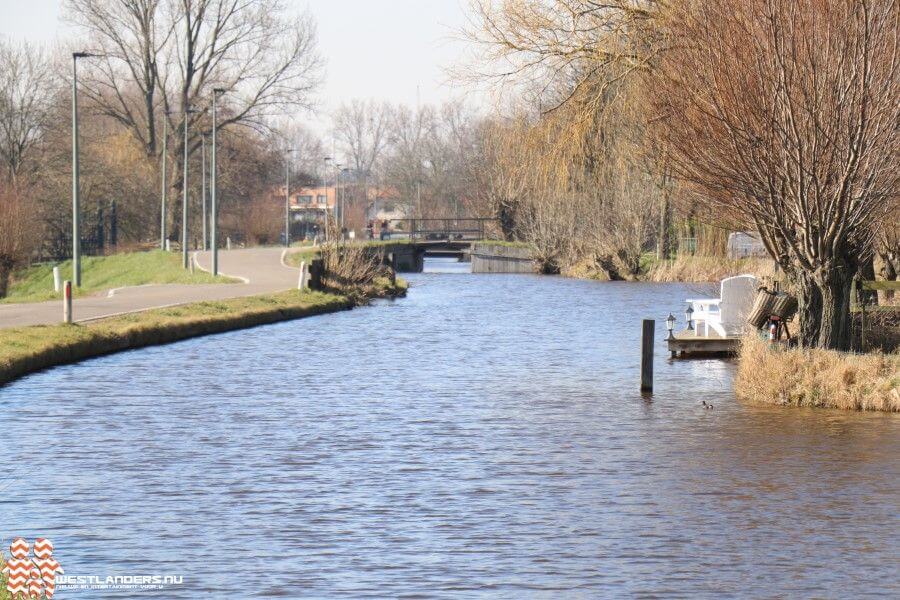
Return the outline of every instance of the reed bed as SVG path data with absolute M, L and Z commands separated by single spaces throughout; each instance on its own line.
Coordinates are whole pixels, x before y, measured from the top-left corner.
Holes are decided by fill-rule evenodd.
M 847 353 L 829 350 L 774 347 L 756 336 L 748 336 L 743 342 L 735 385 L 736 393 L 740 399 L 757 403 L 867 411 L 900 412 L 900 352 L 889 353 L 873 352 L 862 354 Z

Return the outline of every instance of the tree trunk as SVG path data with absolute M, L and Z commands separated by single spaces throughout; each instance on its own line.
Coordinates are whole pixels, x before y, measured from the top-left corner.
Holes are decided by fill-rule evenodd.
M 850 328 L 850 302 L 853 282 L 851 274 L 852 270 L 844 266 L 819 271 L 815 273 L 802 272 L 796 281 L 799 291 L 800 344 L 806 347 L 814 347 L 846 351 L 850 350 L 851 333 Z
M 660 260 L 665 260 L 669 258 L 671 252 L 670 239 L 671 210 L 670 201 L 668 193 L 664 191 L 664 199 L 660 219 L 658 235 L 657 258 Z
M 11 265 L 6 261 L 0 258 L 0 298 L 5 298 L 8 292 L 8 287 L 11 274 Z

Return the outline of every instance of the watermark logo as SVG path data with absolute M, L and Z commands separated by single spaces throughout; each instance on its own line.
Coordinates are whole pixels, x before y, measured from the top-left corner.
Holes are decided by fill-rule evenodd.
M 25 538 L 17 537 L 9 544 L 10 558 L 3 563 L 2 573 L 6 576 L 6 590 L 11 600 L 52 600 L 56 592 L 62 590 L 160 590 L 172 585 L 182 585 L 185 579 L 180 575 L 150 575 L 144 574 L 122 575 L 67 575 L 60 564 L 53 555 L 54 546 L 50 540 L 43 538 L 37 538 L 32 547 Z
M 28 541 L 20 537 L 14 539 L 10 545 L 10 558 L 5 562 L 2 571 L 7 576 L 7 583 L 6 588 L 11 598 L 17 599 L 27 597 L 31 599 L 37 599 L 44 598 L 52 600 L 56 589 L 56 574 L 65 572 L 59 563 L 53 556 L 53 545 L 50 540 L 43 538 L 36 538 L 34 545 L 34 557 L 31 556 L 31 548 Z

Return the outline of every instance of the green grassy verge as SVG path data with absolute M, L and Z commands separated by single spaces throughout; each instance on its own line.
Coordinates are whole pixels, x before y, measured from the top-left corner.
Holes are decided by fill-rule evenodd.
M 198 284 L 233 283 L 237 281 L 227 277 L 215 277 L 198 269 L 193 273 L 182 268 L 181 255 L 155 249 L 155 251 L 118 254 L 102 257 L 85 257 L 82 262 L 82 288 L 74 290 L 76 297 L 94 294 L 101 291 L 120 287 L 150 284 Z M 4 303 L 38 302 L 60 298 L 61 294 L 53 291 L 53 263 L 41 263 L 14 273 L 7 297 L 0 300 Z M 72 269 L 71 260 L 59 264 L 63 280 L 72 280 Z
M 126 315 L 79 325 L 38 326 L 0 330 L 0 385 L 32 372 L 55 366 L 129 349 L 168 343 L 194 337 L 353 308 L 353 301 L 344 296 L 307 291 L 290 291 L 276 294 L 233 299 L 214 302 L 202 302 Z
M 291 251 L 285 256 L 284 261 L 287 265 L 298 268 L 303 261 L 309 263 L 314 259 L 318 257 L 319 251 L 313 248 L 308 248 L 298 251 Z

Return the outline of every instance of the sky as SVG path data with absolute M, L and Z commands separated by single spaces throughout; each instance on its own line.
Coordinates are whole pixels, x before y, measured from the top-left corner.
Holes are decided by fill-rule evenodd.
M 320 113 L 316 116 L 303 116 L 298 120 L 307 122 L 315 129 L 320 129 L 326 121 L 328 111 L 343 102 L 355 98 L 372 98 L 410 105 L 436 103 L 455 98 L 474 99 L 466 90 L 452 84 L 446 70 L 463 57 L 467 45 L 459 40 L 458 31 L 466 24 L 467 0 L 284 0 L 293 12 L 309 10 L 318 24 L 319 48 L 327 63 L 327 78 L 320 94 Z M 48 44 L 60 36 L 71 36 L 71 29 L 60 19 L 62 0 L 0 0 L 0 34 Z

